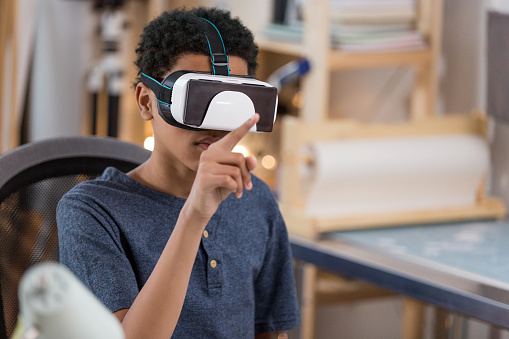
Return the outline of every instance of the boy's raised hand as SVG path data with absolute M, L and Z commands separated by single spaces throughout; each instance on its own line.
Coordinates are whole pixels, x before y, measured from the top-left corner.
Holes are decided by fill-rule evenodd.
M 232 150 L 235 146 L 249 131 L 259 121 L 259 115 L 255 114 L 252 118 L 236 129 L 232 131 L 220 140 L 210 145 L 208 149 L 201 154 L 200 161 L 194 183 L 186 203 L 191 213 L 201 221 L 206 224 L 216 211 L 220 203 L 233 192 L 237 198 L 241 198 L 244 189 L 250 190 L 252 187 L 251 176 L 250 172 L 256 167 L 256 159 L 252 157 L 245 157 L 239 153 L 233 153 Z

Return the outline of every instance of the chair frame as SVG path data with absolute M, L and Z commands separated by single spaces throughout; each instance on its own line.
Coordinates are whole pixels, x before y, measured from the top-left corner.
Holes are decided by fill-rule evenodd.
M 122 170 L 126 170 L 144 162 L 150 157 L 151 152 L 137 144 L 124 141 L 111 137 L 87 136 L 72 136 L 47 139 L 26 144 L 0 155 L 0 204 L 14 192 L 26 185 L 32 184 L 47 178 L 76 174 L 76 173 L 91 174 L 101 173 L 108 166 L 114 166 Z M 6 326 L 4 316 L 4 308 L 2 295 L 0 293 L 0 339 L 7 339 Z M 106 166 L 104 161 L 96 163 L 92 159 L 107 159 Z M 68 158 L 68 162 L 61 162 Z
M 29 173 L 33 183 L 48 177 L 49 172 L 59 175 L 63 175 L 76 173 L 78 169 L 85 173 L 97 173 L 101 166 L 94 168 L 89 165 L 81 166 L 91 158 L 104 158 L 111 159 L 111 163 L 141 163 L 148 159 L 151 153 L 139 145 L 110 137 L 86 136 L 76 136 L 72 137 L 62 137 L 43 140 L 30 143 L 20 146 L 13 150 L 7 152 L 0 156 L 0 202 L 4 200 L 7 196 L 22 186 L 27 184 L 26 177 Z M 60 164 L 55 169 L 55 163 L 67 158 L 74 162 L 64 165 Z M 84 162 L 75 161 L 80 159 Z

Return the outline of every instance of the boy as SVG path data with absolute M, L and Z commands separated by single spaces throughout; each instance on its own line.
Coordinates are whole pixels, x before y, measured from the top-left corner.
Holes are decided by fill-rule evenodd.
M 68 266 L 85 284 L 121 321 L 127 338 L 269 338 L 271 334 L 297 327 L 299 321 L 288 240 L 285 225 L 271 192 L 263 182 L 250 174 L 256 165 L 256 159 L 230 151 L 259 119 L 257 114 L 234 131 L 190 130 L 172 126 L 160 117 L 154 92 L 142 82 L 137 82 L 135 94 L 141 118 L 152 121 L 155 141 L 154 151 L 147 161 L 127 174 L 109 167 L 100 178 L 79 185 L 64 196 L 57 209 L 61 262 Z M 227 12 L 216 9 L 199 8 L 190 10 L 174 10 L 155 19 L 145 28 L 136 52 L 139 74 L 146 74 L 160 82 L 169 74 L 178 70 L 211 72 L 211 64 L 207 42 L 199 23 L 202 18 L 212 22 L 222 35 L 232 75 L 254 75 L 258 50 L 250 32 Z

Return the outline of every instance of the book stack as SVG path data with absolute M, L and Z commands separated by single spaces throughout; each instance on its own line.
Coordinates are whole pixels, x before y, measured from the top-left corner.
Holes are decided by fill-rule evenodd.
M 425 36 L 416 29 L 417 13 L 417 0 L 331 0 L 331 46 L 344 52 L 353 53 L 396 52 L 421 50 L 427 48 Z M 304 10 L 305 0 L 294 0 L 289 2 L 286 11 L 286 19 L 284 23 L 276 23 L 266 26 L 263 32 L 270 39 L 298 42 L 302 41 L 303 31 Z
M 426 48 L 425 39 L 421 33 L 416 30 L 417 12 L 416 0 L 331 0 L 331 36 L 333 46 L 345 52 L 382 52 L 420 50 Z

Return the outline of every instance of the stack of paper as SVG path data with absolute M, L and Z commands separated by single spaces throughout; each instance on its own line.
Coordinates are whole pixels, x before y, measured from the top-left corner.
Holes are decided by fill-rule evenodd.
M 345 52 L 357 52 L 361 53 L 382 52 L 411 51 L 426 49 L 426 38 L 416 29 L 417 11 L 416 0 L 331 0 L 331 46 Z M 303 9 L 306 0 L 294 1 L 298 7 L 297 12 L 303 14 L 299 20 L 287 20 L 287 25 L 273 24 L 266 27 L 263 33 L 273 39 L 296 42 L 302 41 L 303 31 L 303 18 L 305 21 L 305 13 Z
M 382 52 L 399 51 L 420 50 L 426 47 L 425 39 L 420 32 L 416 31 L 417 10 L 415 0 L 331 0 L 331 10 L 332 40 L 334 47 L 346 52 Z
M 353 26 L 349 27 L 334 25 L 332 29 L 331 36 L 333 47 L 346 52 L 379 52 L 402 51 L 410 51 L 421 50 L 427 47 L 423 34 L 413 29 L 406 28 L 403 26 L 388 26 L 383 27 L 377 26 Z
M 359 25 L 357 24 L 378 24 L 382 25 L 387 24 L 391 25 L 396 24 L 411 24 L 415 21 L 417 14 L 415 0 L 331 0 L 331 18 L 334 23 Z

